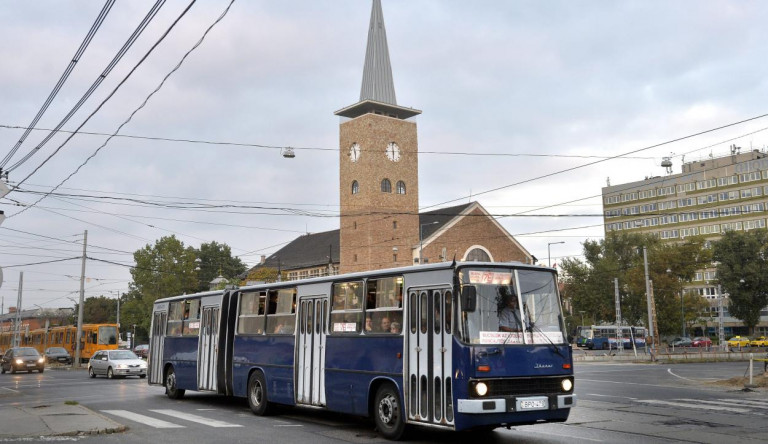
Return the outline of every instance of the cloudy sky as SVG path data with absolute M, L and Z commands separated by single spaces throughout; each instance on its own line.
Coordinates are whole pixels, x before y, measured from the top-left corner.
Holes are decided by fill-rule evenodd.
M 131 265 L 132 252 L 171 233 L 192 247 L 208 241 L 226 242 L 249 265 L 301 234 L 338 229 L 338 119 L 333 112 L 358 101 L 371 0 L 240 0 L 118 134 L 132 136 L 109 139 L 153 91 L 225 9 L 229 0 L 197 2 L 144 61 L 139 62 L 189 3 L 169 0 L 129 51 L 63 129 L 98 134 L 59 133 L 9 173 L 9 184 L 22 186 L 0 201 L 7 218 L 0 228 L 0 263 L 5 275 L 0 292 L 6 311 L 16 303 L 20 270 L 24 272 L 24 308 L 71 306 L 79 288 L 80 260 L 24 265 L 80 256 L 83 230 L 88 230 L 88 257 Z M 768 91 L 764 25 L 768 19 L 768 3 L 708 1 L 562 2 L 520 1 L 386 0 L 382 1 L 398 104 L 423 110 L 418 119 L 420 159 L 420 207 L 431 209 L 477 200 L 546 265 L 549 242 L 553 262 L 580 255 L 583 240 L 602 238 L 600 188 L 663 174 L 662 157 L 671 155 L 676 173 L 684 161 L 725 154 L 733 142 L 743 148 L 764 149 L 768 141 L 768 118 L 760 118 L 674 143 L 667 142 L 766 114 Z M 6 1 L 0 13 L 0 157 L 9 153 L 42 106 L 101 11 L 103 1 Z M 154 3 L 149 1 L 118 1 L 36 128 L 54 129 L 104 70 Z M 130 280 L 129 268 L 94 260 L 87 263 L 86 297 L 126 291 Z M 5 166 L 7 170 L 42 142 L 49 132 L 34 129 Z M 295 159 L 282 158 L 281 146 L 295 148 Z M 31 205 L 58 184 L 57 193 Z M 97 150 L 95 157 L 72 175 Z

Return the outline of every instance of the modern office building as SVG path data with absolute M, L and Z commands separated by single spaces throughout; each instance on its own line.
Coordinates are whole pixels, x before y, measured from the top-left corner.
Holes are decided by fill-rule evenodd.
M 604 187 L 602 191 L 605 232 L 618 231 L 638 233 L 652 233 L 667 242 L 679 242 L 690 236 L 704 235 L 707 240 L 715 240 L 728 230 L 749 230 L 766 227 L 768 196 L 768 154 L 757 150 L 740 154 L 738 147 L 732 146 L 731 155 L 684 163 L 680 173 L 673 175 L 671 161 L 667 157 L 662 165 L 666 167 L 668 174 L 664 176 L 648 177 L 640 181 Z M 712 319 L 707 321 L 706 326 L 710 333 L 718 324 L 718 296 L 715 284 L 716 269 L 699 270 L 687 291 L 697 293 L 710 301 Z M 726 334 L 747 333 L 740 321 L 729 316 L 727 309 L 727 295 L 724 295 L 724 323 Z M 768 335 L 768 307 L 762 311 L 757 330 L 758 335 Z

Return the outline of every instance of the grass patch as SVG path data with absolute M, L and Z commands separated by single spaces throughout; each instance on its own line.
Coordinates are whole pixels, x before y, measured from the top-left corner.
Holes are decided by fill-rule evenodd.
M 77 401 L 72 400 L 68 400 L 64 402 L 67 405 L 77 405 L 80 403 Z

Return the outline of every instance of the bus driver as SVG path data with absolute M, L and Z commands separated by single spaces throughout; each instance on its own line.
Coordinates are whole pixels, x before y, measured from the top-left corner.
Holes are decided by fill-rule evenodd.
M 499 314 L 499 331 L 512 332 L 521 332 L 522 330 L 521 326 L 522 324 L 519 317 L 519 311 L 517 308 L 517 299 L 514 294 L 509 294 L 505 296 L 506 304 Z

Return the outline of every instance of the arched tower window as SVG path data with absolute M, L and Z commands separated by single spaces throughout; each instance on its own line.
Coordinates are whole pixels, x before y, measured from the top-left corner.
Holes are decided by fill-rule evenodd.
M 398 181 L 396 185 L 396 193 L 399 194 L 406 194 L 406 189 L 404 181 L 400 180 L 402 181 Z
M 358 194 L 359 192 L 359 184 L 355 179 L 352 183 L 352 194 Z
M 385 178 L 381 182 L 381 191 L 387 193 L 391 193 L 392 189 L 390 180 Z

